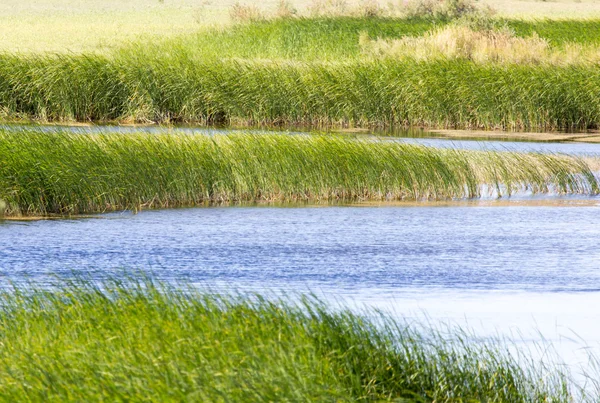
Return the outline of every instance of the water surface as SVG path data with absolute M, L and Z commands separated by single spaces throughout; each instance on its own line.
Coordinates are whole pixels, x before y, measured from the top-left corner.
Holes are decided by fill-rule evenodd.
M 247 207 L 222 207 L 107 214 L 88 219 L 0 223 L 0 270 L 7 280 L 20 281 L 26 278 L 44 282 L 53 274 L 87 273 L 96 278 L 118 275 L 137 269 L 148 271 L 160 279 L 216 289 L 290 293 L 313 291 L 326 299 L 364 306 L 380 307 L 402 317 L 422 317 L 425 313 L 433 322 L 445 321 L 466 324 L 486 336 L 498 334 L 533 342 L 540 341 L 540 335 L 554 343 L 567 361 L 585 362 L 584 344 L 598 345 L 600 339 L 600 200 L 591 198 L 578 205 L 570 203 L 542 205 L 489 203 L 485 207 L 472 203 L 440 205 L 408 205 L 369 207 L 312 207 L 305 208 Z

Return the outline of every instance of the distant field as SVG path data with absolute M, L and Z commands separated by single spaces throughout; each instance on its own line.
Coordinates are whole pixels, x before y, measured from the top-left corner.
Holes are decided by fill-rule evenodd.
M 0 50 L 27 52 L 58 52 L 107 51 L 126 42 L 142 37 L 163 37 L 193 32 L 203 27 L 230 23 L 229 12 L 235 0 L 135 0 L 125 1 L 109 0 L 105 1 L 97 0 L 3 0 L 0 4 Z M 499 16 L 526 18 L 589 18 L 600 17 L 600 1 L 590 0 L 531 1 L 527 0 L 482 0 L 481 3 L 489 4 L 497 10 Z M 291 0 L 295 7 L 304 14 L 315 0 Z M 259 6 L 266 12 L 274 12 L 277 0 L 263 0 Z M 350 7 L 361 0 L 348 0 Z M 383 5 L 389 2 L 380 0 Z

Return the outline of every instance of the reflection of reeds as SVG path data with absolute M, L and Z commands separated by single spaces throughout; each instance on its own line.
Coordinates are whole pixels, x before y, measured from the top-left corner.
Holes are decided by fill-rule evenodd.
M 547 192 L 596 194 L 600 185 L 585 161 L 572 157 L 555 155 L 447 150 L 382 141 L 320 136 L 296 136 L 272 134 L 238 134 L 213 136 L 126 134 L 89 135 L 64 133 L 54 134 L 27 131 L 18 133 L 1 132 L 0 137 L 0 198 L 6 201 L 8 215 L 75 214 L 145 207 L 155 208 L 204 204 L 213 202 L 272 201 L 387 200 L 418 200 L 477 197 L 483 185 L 489 185 L 505 194 L 526 188 L 534 192 Z
M 331 309 L 314 298 L 306 298 L 299 302 L 270 300 L 256 296 L 221 296 L 190 289 L 155 285 L 148 281 L 104 281 L 100 285 L 77 280 L 70 282 L 56 281 L 48 291 L 33 286 L 0 292 L 0 367 L 0 390 L 4 401 L 190 401 L 380 401 L 420 401 L 572 402 L 568 376 L 561 370 L 510 355 L 505 344 L 491 340 L 482 343 L 455 328 L 450 336 L 434 330 L 421 330 L 370 311 L 371 319 L 345 310 Z

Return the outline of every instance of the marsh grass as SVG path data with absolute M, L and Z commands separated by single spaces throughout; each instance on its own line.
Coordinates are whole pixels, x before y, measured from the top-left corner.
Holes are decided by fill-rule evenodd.
M 93 56 L 62 56 L 44 57 L 0 56 L 0 104 L 6 117 L 28 117 L 41 121 L 190 122 L 198 123 L 331 126 L 420 126 L 444 128 L 535 130 L 587 129 L 600 127 L 600 101 L 594 89 L 600 86 L 600 71 L 592 65 L 515 65 L 501 66 L 473 63 L 467 60 L 358 60 L 334 62 L 303 62 L 284 60 L 199 60 L 175 49 L 170 54 L 164 53 L 150 57 L 144 52 L 131 52 L 116 59 Z
M 361 42 L 365 53 L 378 57 L 413 58 L 417 60 L 450 59 L 463 59 L 481 63 L 534 63 L 563 61 L 550 52 L 548 41 L 543 39 L 536 35 L 527 38 L 517 37 L 509 29 L 491 30 L 473 30 L 467 26 L 451 25 L 430 32 L 420 37 L 409 37 L 393 40 L 381 40 L 372 41 L 368 36 L 362 35 Z
M 469 28 L 461 27 L 466 42 L 474 50 L 465 57 L 416 57 L 436 36 L 426 34 L 435 24 L 426 19 L 345 18 L 288 18 L 237 25 L 231 29 L 206 32 L 154 44 L 136 43 L 110 55 L 0 55 L 0 116 L 4 119 L 31 119 L 42 121 L 190 122 L 204 124 L 257 124 L 331 126 L 422 126 L 444 128 L 531 130 L 581 130 L 597 128 L 600 124 L 600 101 L 594 91 L 600 84 L 600 74 L 594 64 L 580 62 L 578 46 L 587 47 L 586 31 L 565 23 L 558 24 L 555 32 L 549 23 L 520 23 L 506 42 L 511 46 L 494 48 L 491 54 L 540 57 L 529 52 L 534 41 L 561 63 L 474 63 L 468 55 L 481 53 L 475 44 L 499 42 Z M 374 43 L 390 44 L 399 43 L 412 44 L 413 54 L 400 58 L 366 55 L 362 51 Z M 562 32 L 574 28 L 572 37 L 581 39 L 580 44 L 555 43 Z M 528 26 L 539 27 L 547 36 L 528 37 Z M 453 32 L 458 28 L 435 22 L 436 32 Z M 598 21 L 582 23 L 589 32 L 600 31 Z M 564 63 L 568 54 L 576 63 Z M 448 43 L 458 43 L 451 35 Z M 511 53 L 516 46 L 521 51 Z
M 476 343 L 459 331 L 449 336 L 430 330 L 419 330 L 373 311 L 361 315 L 342 309 L 332 309 L 313 297 L 277 300 L 256 295 L 220 295 L 184 287 L 161 285 L 148 280 L 108 280 L 98 283 L 80 280 L 56 280 L 44 288 L 29 285 L 0 290 L 0 401 L 190 401 L 378 401 L 445 402 L 468 401 L 527 402 L 569 402 L 573 388 L 566 373 L 557 369 L 519 361 L 499 342 Z
M 595 194 L 599 191 L 597 178 L 586 161 L 570 156 L 500 152 L 483 152 L 437 149 L 382 140 L 317 135 L 237 134 L 208 136 L 177 134 L 79 134 L 24 132 L 0 132 L 0 198 L 6 201 L 6 215 L 77 214 L 132 209 L 203 205 L 207 203 L 311 201 L 404 200 L 438 200 L 479 197 L 484 186 L 501 195 L 509 195 L 517 191 Z

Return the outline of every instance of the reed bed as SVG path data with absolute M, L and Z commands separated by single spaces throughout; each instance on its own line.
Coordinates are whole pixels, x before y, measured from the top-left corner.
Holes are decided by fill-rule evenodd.
M 596 96 L 600 83 L 600 71 L 594 65 L 479 65 L 466 60 L 415 61 L 411 60 L 360 60 L 341 62 L 310 62 L 259 60 L 194 60 L 181 53 L 154 58 L 136 58 L 134 54 L 117 61 L 99 56 L 56 56 L 50 57 L 0 56 L 0 118 L 32 118 L 43 121 L 187 122 L 237 124 L 390 126 L 404 125 L 452 128 L 485 128 L 553 130 L 558 129 L 586 129 L 600 127 L 600 98 Z
M 105 56 L 94 54 L 32 55 L 0 54 L 0 119 L 33 119 L 39 121 L 175 122 L 334 126 L 421 126 L 447 128 L 528 130 L 591 129 L 600 127 L 600 99 L 596 96 L 600 83 L 600 75 L 595 63 L 579 63 L 558 66 L 545 63 L 476 64 L 468 60 L 426 60 L 378 58 L 363 54 L 359 37 L 391 41 L 418 36 L 447 22 L 423 19 L 357 18 L 346 17 L 322 18 L 288 18 L 237 25 L 226 30 L 210 31 L 153 44 L 137 43 Z M 505 22 L 515 35 L 513 42 L 527 45 L 532 32 L 543 32 L 538 36 L 554 59 L 561 60 L 561 49 L 576 49 L 560 40 L 566 38 L 581 45 L 595 43 L 591 32 L 600 31 L 600 21 Z M 581 49 L 572 58 L 587 54 Z
M 494 341 L 476 342 L 461 332 L 447 335 L 431 330 L 421 330 L 372 312 L 359 315 L 343 309 L 332 309 L 312 297 L 283 300 L 268 299 L 255 295 L 224 295 L 153 283 L 149 280 L 109 280 L 99 283 L 57 280 L 43 289 L 32 285 L 0 290 L 0 401 L 68 402 L 75 401 L 294 401 L 377 401 L 446 402 L 469 401 L 504 402 L 571 402 L 575 388 L 564 371 L 521 359 L 508 353 L 508 347 Z
M 217 59 L 230 58 L 311 61 L 336 61 L 360 57 L 362 52 L 358 40 L 361 34 L 377 39 L 390 40 L 405 38 L 417 38 L 435 29 L 442 29 L 449 25 L 465 25 L 471 27 L 503 28 L 512 31 L 518 38 L 540 37 L 558 49 L 565 44 L 588 46 L 598 45 L 600 36 L 600 20 L 545 20 L 529 21 L 483 18 L 473 18 L 454 20 L 442 20 L 424 17 L 399 18 L 381 17 L 340 17 L 284 18 L 234 25 L 225 29 L 206 29 L 194 34 L 154 41 L 140 40 L 122 49 L 126 53 L 142 53 L 150 59 L 161 53 L 169 53 L 176 49 L 184 51 L 188 56 L 200 59 L 213 58 Z
M 5 204 L 5 212 L 8 216 L 94 213 L 115 210 L 203 205 L 209 203 L 309 201 L 315 202 L 371 200 L 431 200 L 479 197 L 484 188 L 501 195 L 509 195 L 516 191 L 598 194 L 599 180 L 585 160 L 569 156 L 504 152 L 445 150 L 369 138 L 348 138 L 322 135 L 238 134 L 208 136 L 176 134 L 81 134 L 1 131 L 0 136 L 0 198 Z

